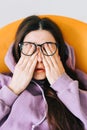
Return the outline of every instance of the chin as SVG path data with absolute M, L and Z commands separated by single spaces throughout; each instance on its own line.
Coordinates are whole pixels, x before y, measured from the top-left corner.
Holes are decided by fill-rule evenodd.
M 46 78 L 46 75 L 44 74 L 39 75 L 35 74 L 34 74 L 33 78 L 37 80 L 42 80 Z
M 32 77 L 37 80 L 42 80 L 46 78 L 47 77 Z

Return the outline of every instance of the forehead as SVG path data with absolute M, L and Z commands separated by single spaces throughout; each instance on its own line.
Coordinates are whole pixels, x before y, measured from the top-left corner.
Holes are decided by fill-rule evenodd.
M 55 42 L 55 40 L 53 36 L 49 31 L 43 30 L 34 30 L 36 31 L 32 31 L 25 36 L 24 41 L 31 42 L 39 43 L 46 42 Z

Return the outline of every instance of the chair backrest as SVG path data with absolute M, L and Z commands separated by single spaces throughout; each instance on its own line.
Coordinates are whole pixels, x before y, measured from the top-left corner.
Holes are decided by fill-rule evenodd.
M 58 24 L 60 28 L 62 31 L 65 41 L 72 46 L 73 46 L 74 50 L 75 50 L 76 62 L 76 68 L 78 68 L 87 73 L 87 57 L 86 59 L 87 53 L 87 24 L 78 20 L 67 17 L 62 16 L 48 15 L 40 15 L 40 17 L 48 17 Z M 4 62 L 4 58 L 8 49 L 10 45 L 14 40 L 15 35 L 17 28 L 22 21 L 24 19 L 20 19 L 20 20 L 15 21 L 5 26 L 0 29 L 0 72 L 9 72 L 9 71 Z

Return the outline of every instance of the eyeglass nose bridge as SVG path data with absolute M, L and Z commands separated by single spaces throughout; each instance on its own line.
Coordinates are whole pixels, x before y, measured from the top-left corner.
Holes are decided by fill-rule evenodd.
M 38 45 L 41 49 L 42 48 L 42 44 L 36 44 L 36 48 Z
M 35 44 L 36 46 L 36 51 L 39 46 L 41 51 L 42 51 L 42 44 Z

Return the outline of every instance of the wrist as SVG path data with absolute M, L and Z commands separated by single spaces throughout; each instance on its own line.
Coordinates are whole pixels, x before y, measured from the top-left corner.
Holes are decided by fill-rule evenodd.
M 11 91 L 17 95 L 21 94 L 19 93 L 21 92 L 17 92 L 19 91 L 13 88 L 13 87 L 9 85 L 8 87 Z

